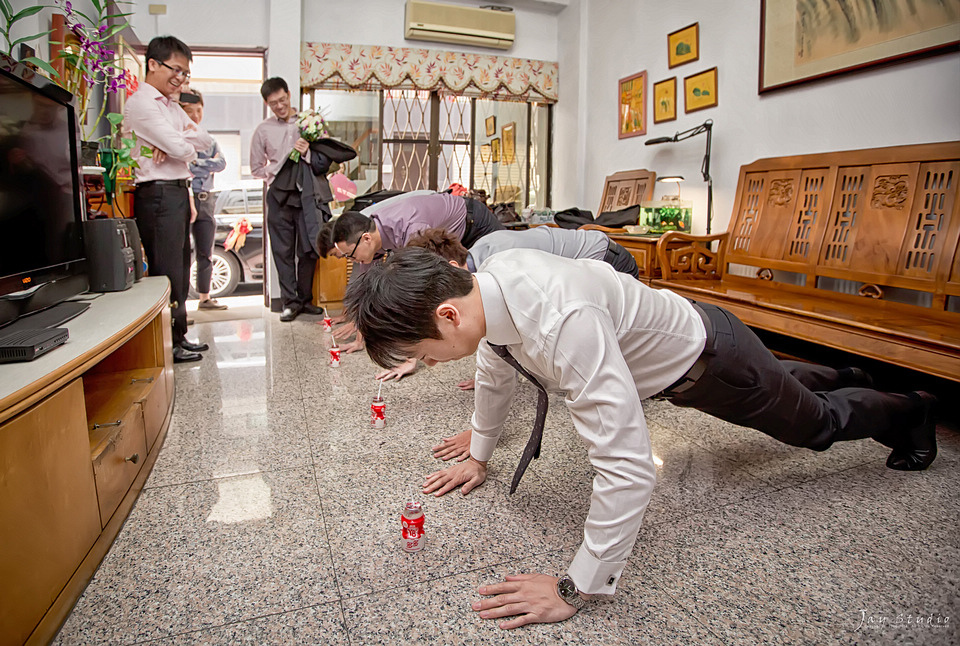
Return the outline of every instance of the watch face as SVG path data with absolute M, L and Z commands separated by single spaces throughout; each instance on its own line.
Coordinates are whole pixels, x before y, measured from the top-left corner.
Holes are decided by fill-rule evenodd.
M 570 598 L 577 594 L 576 586 L 570 578 L 564 578 L 559 581 L 558 586 L 561 596 L 566 598 Z

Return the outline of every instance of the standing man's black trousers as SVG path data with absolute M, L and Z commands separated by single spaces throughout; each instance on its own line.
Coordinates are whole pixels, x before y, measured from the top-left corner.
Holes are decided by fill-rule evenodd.
M 267 226 L 273 258 L 277 269 L 283 307 L 299 308 L 312 302 L 313 294 L 313 282 L 318 256 L 314 251 L 308 237 L 299 194 L 290 192 L 268 190 L 267 195 Z M 282 205 L 278 199 L 278 193 L 285 200 Z
M 191 214 L 187 180 L 157 180 L 138 184 L 134 196 L 134 212 L 141 239 L 149 265 L 149 274 L 167 276 L 171 284 L 172 333 L 173 346 L 179 346 L 184 339 L 187 330 L 186 301 L 188 294 L 189 268 L 191 255 L 188 231 Z

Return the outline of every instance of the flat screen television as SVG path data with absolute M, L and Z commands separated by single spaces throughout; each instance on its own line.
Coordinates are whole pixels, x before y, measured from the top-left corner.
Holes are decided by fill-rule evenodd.
M 71 94 L 30 68 L 0 54 L 0 327 L 20 317 L 47 308 L 88 289 L 85 253 L 82 232 L 84 204 L 79 163 L 79 132 Z

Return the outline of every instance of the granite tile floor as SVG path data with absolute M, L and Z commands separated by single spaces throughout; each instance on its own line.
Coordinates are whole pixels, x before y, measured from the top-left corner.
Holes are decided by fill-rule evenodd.
M 560 573 L 579 546 L 591 489 L 591 466 L 560 398 L 552 397 L 542 458 L 531 465 L 516 495 L 508 495 L 510 479 L 532 423 L 536 391 L 522 383 L 486 484 L 465 497 L 456 492 L 439 499 L 417 494 L 425 475 L 441 467 L 428 450 L 439 438 L 467 428 L 473 397 L 455 386 L 473 373 L 472 359 L 430 368 L 384 386 L 388 427 L 377 432 L 369 428 L 369 401 L 376 392 L 375 367 L 363 354 L 345 355 L 339 369 L 327 366 L 329 339 L 313 316 L 282 324 L 275 313 L 257 318 L 198 324 L 190 332 L 212 346 L 202 362 L 177 366 L 176 404 L 171 427 L 153 473 L 114 545 L 59 634 L 56 644 L 636 644 L 958 644 L 960 634 L 960 434 L 944 425 L 939 428 L 940 456 L 926 473 L 901 473 L 885 469 L 886 449 L 867 440 L 816 453 L 781 445 L 761 434 L 661 402 L 645 402 L 660 480 L 617 596 L 598 600 L 567 622 L 504 631 L 469 610 L 478 586 L 516 572 Z M 424 501 L 428 542 L 422 553 L 406 554 L 399 547 L 399 512 L 411 495 Z

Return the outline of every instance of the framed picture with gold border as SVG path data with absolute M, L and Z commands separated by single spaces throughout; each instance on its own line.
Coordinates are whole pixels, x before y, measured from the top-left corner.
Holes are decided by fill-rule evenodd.
M 699 23 L 693 23 L 693 24 L 673 32 L 668 35 L 668 67 L 672 68 L 687 63 L 695 61 L 699 59 Z
M 684 78 L 685 113 L 689 113 L 708 108 L 718 106 L 718 71 L 716 67 Z
M 485 128 L 486 136 L 491 137 L 496 134 L 496 116 L 492 115 L 485 119 Z
M 494 163 L 499 163 L 501 160 L 501 142 L 499 138 L 491 139 L 491 161 Z
M 660 123 L 675 120 L 677 117 L 677 78 L 673 77 L 653 84 L 653 117 L 654 123 Z
M 502 160 L 504 163 L 511 164 L 515 162 L 515 135 L 516 127 L 514 121 L 502 127 Z
M 647 72 L 643 71 L 622 79 L 618 82 L 618 96 L 619 100 L 618 109 L 618 138 L 622 139 L 646 134 L 646 112 L 645 108 Z

